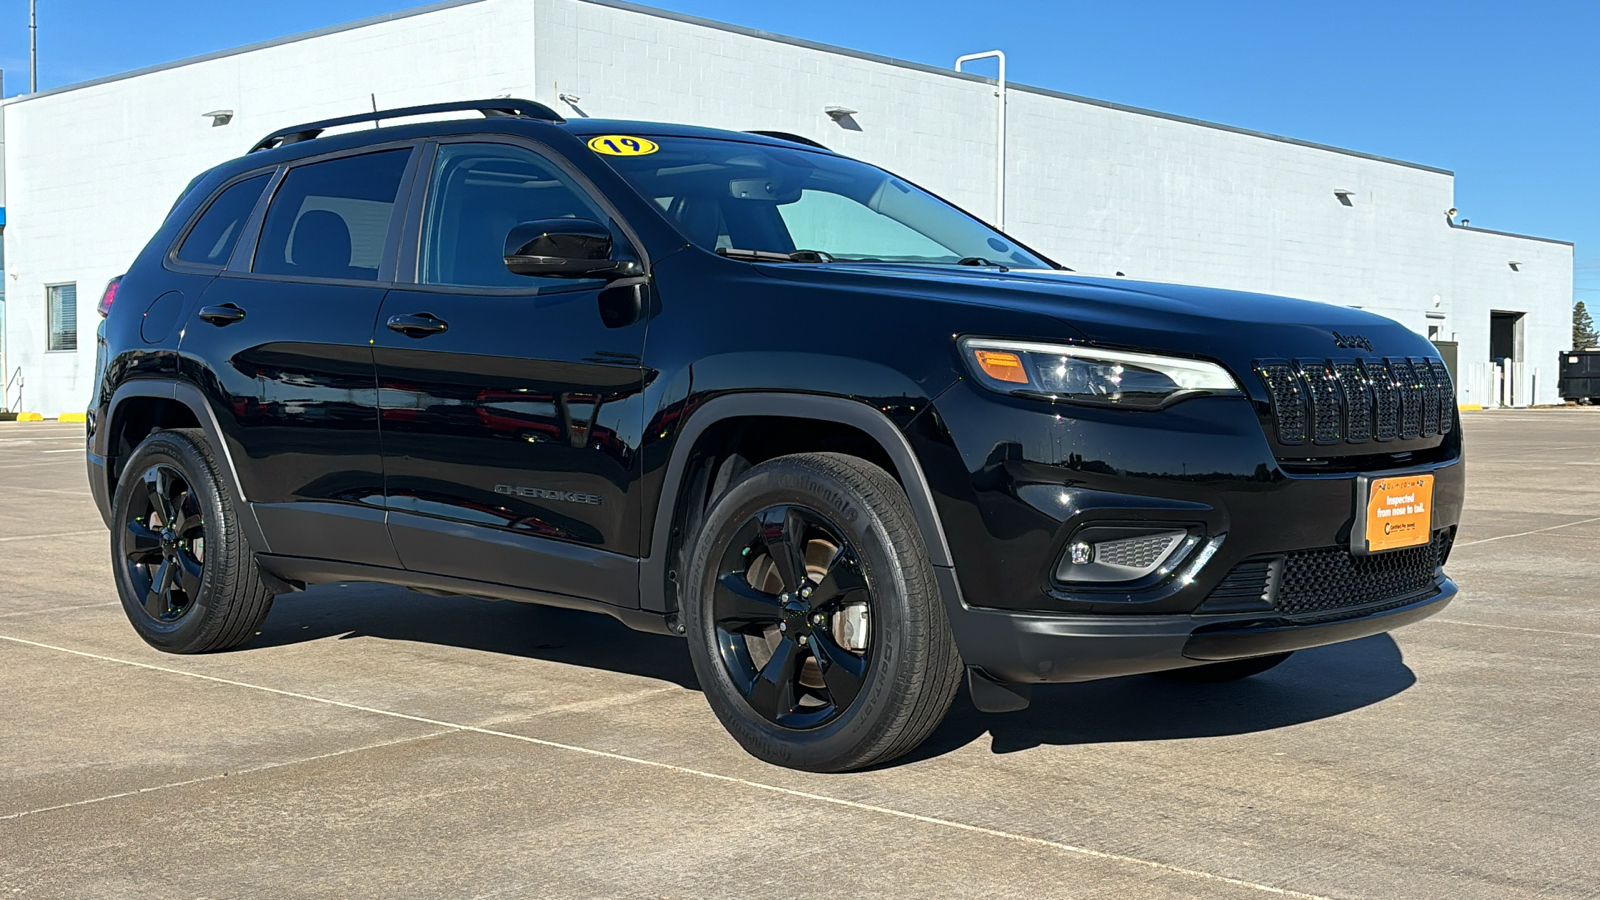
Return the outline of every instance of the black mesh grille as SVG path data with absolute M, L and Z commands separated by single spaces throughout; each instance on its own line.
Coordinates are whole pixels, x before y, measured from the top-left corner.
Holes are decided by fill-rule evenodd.
M 1284 444 L 1298 444 L 1306 441 L 1307 425 L 1304 394 L 1306 390 L 1290 365 L 1260 365 L 1258 371 L 1270 395 L 1279 441 Z
M 1422 398 L 1421 385 L 1407 360 L 1403 359 L 1389 360 L 1390 367 L 1394 374 L 1394 380 L 1401 393 L 1403 411 L 1400 437 L 1404 440 L 1412 440 L 1422 435 Z
M 1380 441 L 1392 440 L 1399 436 L 1401 415 L 1401 401 L 1392 374 L 1384 361 L 1367 361 L 1363 364 L 1374 392 L 1375 404 L 1375 438 Z
M 1298 445 L 1310 441 L 1320 445 L 1428 438 L 1449 432 L 1453 423 L 1455 397 L 1449 374 L 1441 360 L 1395 358 L 1357 362 L 1349 360 L 1302 360 L 1293 364 L 1277 361 L 1258 362 L 1256 369 L 1268 392 L 1279 444 Z
M 1284 559 L 1281 583 L 1274 606 L 1280 613 L 1296 616 L 1320 613 L 1406 599 L 1432 590 L 1436 572 L 1448 547 L 1449 531 L 1437 531 L 1432 542 L 1426 545 L 1367 556 L 1356 556 L 1340 546 L 1288 553 Z
M 1338 443 L 1342 438 L 1344 410 L 1339 386 L 1328 364 L 1321 362 L 1302 362 L 1299 367 L 1301 376 L 1306 384 L 1311 413 L 1311 431 L 1313 442 L 1320 444 Z
M 1455 392 L 1448 368 L 1442 359 L 1431 359 L 1429 363 L 1435 377 L 1435 382 L 1439 389 L 1441 406 L 1439 420 L 1439 433 L 1448 434 L 1453 428 L 1454 413 L 1450 406 L 1454 400 Z
M 1347 411 L 1346 438 L 1353 443 L 1362 443 L 1372 440 L 1372 421 L 1373 405 L 1370 390 L 1360 369 L 1355 363 L 1340 363 L 1333 368 L 1342 391 Z
M 1422 414 L 1421 433 L 1425 435 L 1439 435 L 1440 405 L 1440 389 L 1433 370 L 1426 359 L 1411 359 L 1411 368 L 1422 387 Z

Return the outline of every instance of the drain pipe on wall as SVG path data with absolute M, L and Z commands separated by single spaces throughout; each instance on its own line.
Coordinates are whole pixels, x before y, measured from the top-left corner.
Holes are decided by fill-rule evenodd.
M 997 133 L 997 167 L 995 228 L 1004 230 L 1005 215 L 1006 135 L 1006 60 L 1005 53 L 999 49 L 960 56 L 955 60 L 955 71 L 961 72 L 963 63 L 986 58 L 997 58 L 998 64 L 997 95 L 999 102 Z

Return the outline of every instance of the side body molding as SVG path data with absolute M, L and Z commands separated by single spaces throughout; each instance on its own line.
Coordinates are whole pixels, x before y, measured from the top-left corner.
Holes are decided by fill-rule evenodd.
M 121 384 L 110 401 L 106 424 L 96 434 L 95 443 L 100 455 L 105 456 L 110 450 L 107 444 L 114 430 L 111 426 L 117 422 L 121 404 L 130 398 L 149 397 L 176 401 L 189 409 L 198 421 L 210 447 L 222 465 L 222 474 L 231 489 L 236 513 L 247 538 L 257 552 L 270 553 L 271 549 L 253 508 L 244 494 L 235 464 L 212 408 L 198 388 L 188 383 L 155 379 L 137 379 Z M 109 499 L 111 474 L 108 465 L 104 472 L 106 492 Z
M 905 489 L 930 558 L 935 567 L 948 568 L 954 565 L 929 485 L 905 435 L 885 414 L 863 402 L 842 397 L 776 392 L 753 392 L 723 395 L 698 406 L 676 438 L 664 481 L 664 493 L 651 534 L 650 553 L 641 566 L 641 606 L 646 610 L 668 613 L 665 589 L 673 528 L 685 471 L 698 440 L 712 426 L 727 419 L 749 417 L 810 419 L 850 425 L 867 434 L 880 445 L 895 467 L 895 472 Z

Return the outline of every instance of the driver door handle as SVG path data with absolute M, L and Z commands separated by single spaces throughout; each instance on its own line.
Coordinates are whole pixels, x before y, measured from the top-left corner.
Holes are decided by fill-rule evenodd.
M 442 333 L 448 330 L 448 323 L 429 313 L 424 312 L 415 314 L 395 315 L 387 320 L 387 328 L 410 337 L 419 339 L 434 334 Z
M 204 307 L 197 313 L 200 319 L 216 326 L 225 326 L 241 320 L 245 317 L 245 311 L 232 303 Z

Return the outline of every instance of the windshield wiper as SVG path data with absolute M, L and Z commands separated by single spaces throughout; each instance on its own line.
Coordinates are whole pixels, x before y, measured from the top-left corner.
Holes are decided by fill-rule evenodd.
M 729 247 L 716 249 L 716 254 L 733 259 L 769 262 L 806 262 L 817 263 L 834 261 L 834 256 L 823 251 L 802 249 L 791 252 L 779 252 L 755 250 Z
M 959 260 L 956 265 L 980 267 L 993 267 L 1003 271 L 1009 271 L 1009 267 L 1001 263 L 996 262 L 980 257 L 966 257 Z

